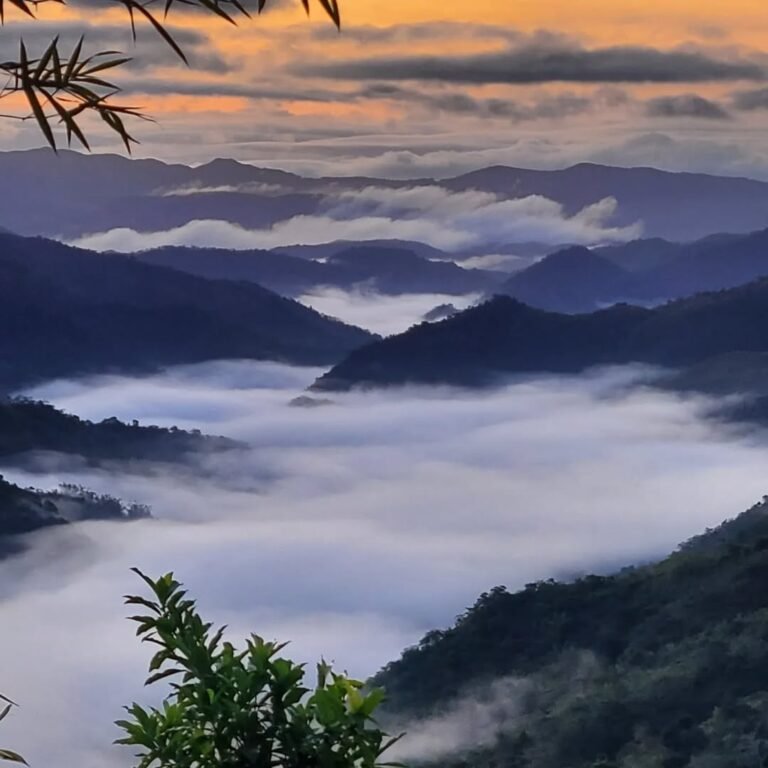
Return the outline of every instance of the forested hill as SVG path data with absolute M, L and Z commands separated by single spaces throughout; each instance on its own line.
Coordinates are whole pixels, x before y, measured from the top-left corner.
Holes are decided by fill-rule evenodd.
M 7 481 L 0 474 L 0 557 L 17 553 L 25 547 L 25 535 L 47 528 L 88 520 L 123 522 L 145 519 L 151 516 L 149 508 L 140 504 L 126 503 L 112 496 L 97 494 L 78 486 L 64 485 L 52 492 L 20 487 Z
M 23 398 L 0 398 L 0 459 L 7 462 L 30 452 L 54 452 L 75 455 L 93 463 L 108 461 L 183 462 L 193 454 L 230 450 L 239 447 L 240 443 L 223 437 L 213 437 L 179 429 L 124 423 L 113 417 L 99 422 L 91 422 L 61 411 L 46 403 Z
M 0 388 L 12 389 L 33 380 L 110 370 L 147 370 L 159 366 L 225 358 L 270 359 L 302 364 L 334 363 L 351 350 L 374 338 L 367 332 L 332 319 L 252 283 L 206 279 L 116 255 L 107 256 L 42 239 L 0 234 Z
M 768 573 L 768 506 L 765 501 L 739 517 L 681 546 L 677 552 L 655 565 L 629 569 L 610 577 L 588 576 L 571 583 L 541 582 L 513 594 L 499 587 L 484 595 L 447 630 L 432 632 L 374 679 L 388 691 L 389 716 L 403 722 L 416 740 L 427 722 L 450 724 L 452 715 L 484 711 L 464 750 L 435 761 L 443 766 L 539 768 L 753 768 L 765 765 L 768 754 Z
M 565 315 L 535 309 L 507 297 L 498 297 L 435 324 L 422 323 L 406 332 L 357 349 L 313 385 L 320 390 L 342 390 L 357 386 L 382 386 L 409 383 L 475 385 L 494 383 L 501 374 L 529 372 L 577 372 L 592 366 L 635 362 L 671 366 L 685 366 L 731 352 L 768 352 L 768 279 L 737 288 L 677 301 L 652 310 L 622 305 L 584 315 Z

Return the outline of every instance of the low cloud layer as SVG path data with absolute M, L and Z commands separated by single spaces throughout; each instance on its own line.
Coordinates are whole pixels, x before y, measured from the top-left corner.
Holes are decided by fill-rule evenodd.
M 369 675 L 430 629 L 445 626 L 483 591 L 499 583 L 514 589 L 534 579 L 610 569 L 664 554 L 685 538 L 745 509 L 765 492 L 765 447 L 760 435 L 740 435 L 698 418 L 707 402 L 623 388 L 636 373 L 617 371 L 570 379 L 521 380 L 495 392 L 470 393 L 424 390 L 344 395 L 333 405 L 308 410 L 287 405 L 319 372 L 273 365 L 232 362 L 177 369 L 159 376 L 51 383 L 31 392 L 92 420 L 111 416 L 203 430 L 248 441 L 248 450 L 206 458 L 198 468 L 169 475 L 168 468 L 136 476 L 79 467 L 42 475 L 3 469 L 12 480 L 41 486 L 71 481 L 152 505 L 158 520 L 129 524 L 89 524 L 36 536 L 28 555 L 0 562 L 4 657 L 15 660 L 3 670 L 2 690 L 24 706 L 3 724 L 3 742 L 24 752 L 34 764 L 130 766 L 130 752 L 109 746 L 121 705 L 132 699 L 155 701 L 159 691 L 142 691 L 147 652 L 135 640 L 119 596 L 141 588 L 127 568 L 136 564 L 152 574 L 174 569 L 214 621 L 230 623 L 233 638 L 251 631 L 293 640 L 292 653 L 305 660 L 324 655 L 357 676 Z
M 101 251 L 111 250 L 132 252 L 168 245 L 185 245 L 221 247 L 235 249 L 268 248 L 291 245 L 310 245 L 342 240 L 396 239 L 418 241 L 449 251 L 485 247 L 513 242 L 537 242 L 555 245 L 565 242 L 587 244 L 635 239 L 642 233 L 641 223 L 626 227 L 615 227 L 610 224 L 617 207 L 615 199 L 606 198 L 570 216 L 558 202 L 539 196 L 505 200 L 491 193 L 473 190 L 457 192 L 435 185 L 396 189 L 373 186 L 359 190 L 329 195 L 318 214 L 295 216 L 264 229 L 247 229 L 221 220 L 197 220 L 167 231 L 145 233 L 124 227 L 86 236 L 74 241 L 75 245 Z

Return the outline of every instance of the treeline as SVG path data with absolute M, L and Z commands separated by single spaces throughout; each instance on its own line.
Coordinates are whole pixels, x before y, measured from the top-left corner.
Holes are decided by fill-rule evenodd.
M 151 509 L 146 505 L 126 502 L 107 494 L 99 494 L 77 485 L 63 484 L 55 491 L 45 491 L 32 488 L 22 488 L 8 481 L 0 474 L 0 557 L 19 552 L 24 548 L 23 536 L 45 528 L 89 520 L 132 521 L 151 517 Z
M 180 461 L 196 452 L 229 450 L 238 446 L 238 442 L 222 437 L 209 437 L 197 431 L 186 431 L 173 427 L 143 426 L 134 421 L 131 425 L 112 417 L 95 423 L 61 411 L 48 403 L 27 398 L 9 397 L 0 399 L 0 457 L 9 457 L 32 451 L 45 451 L 74 454 L 94 462 L 106 460 Z

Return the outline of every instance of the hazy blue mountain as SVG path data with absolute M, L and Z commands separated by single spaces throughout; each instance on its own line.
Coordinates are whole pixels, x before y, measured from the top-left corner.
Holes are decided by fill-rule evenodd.
M 376 239 L 372 240 L 358 241 L 341 240 L 323 244 L 313 245 L 295 245 L 276 248 L 271 250 L 277 253 L 283 253 L 307 259 L 320 260 L 332 257 L 342 251 L 352 248 L 364 247 L 369 248 L 397 249 L 410 251 L 425 259 L 433 261 L 454 259 L 453 255 L 429 245 L 415 241 L 391 239 Z
M 631 290 L 630 275 L 612 261 L 586 248 L 576 246 L 553 253 L 526 269 L 513 275 L 497 290 L 532 306 L 550 310 L 571 313 L 592 311 L 602 304 L 615 303 L 619 297 L 626 296 Z
M 632 273 L 649 271 L 661 266 L 675 258 L 684 247 L 682 243 L 671 242 L 660 238 L 644 238 L 625 243 L 601 247 L 593 249 L 595 253 L 608 260 L 625 270 Z
M 621 225 L 643 221 L 645 236 L 687 241 L 718 232 L 748 232 L 768 226 L 768 183 L 745 179 L 665 172 L 647 168 L 617 168 L 583 163 L 563 170 L 541 171 L 495 166 L 446 180 L 420 179 L 398 181 L 372 178 L 311 178 L 222 159 L 195 168 L 152 160 L 133 160 L 115 155 L 88 155 L 64 151 L 55 158 L 48 149 L 0 153 L 0 190 L 4 203 L 0 224 L 20 234 L 73 237 L 123 226 L 145 231 L 164 230 L 197 219 L 220 219 L 251 228 L 268 226 L 296 215 L 320 213 L 330 193 L 358 190 L 368 186 L 399 188 L 439 184 L 451 190 L 483 189 L 510 198 L 540 194 L 563 204 L 569 214 L 606 197 L 615 197 L 619 204 L 614 223 Z
M 747 235 L 717 235 L 677 247 L 676 253 L 671 254 L 656 266 L 636 275 L 634 281 L 634 291 L 637 295 L 647 297 L 682 297 L 705 291 L 734 287 L 768 275 L 768 230 L 764 229 Z
M 318 364 L 332 362 L 373 337 L 369 333 L 324 316 L 253 283 L 208 280 L 171 269 L 146 264 L 129 257 L 98 254 L 44 239 L 0 235 L 0 388 L 13 388 L 37 379 L 110 370 L 145 370 L 172 364 L 226 358 L 270 359 L 295 363 Z
M 744 235 L 714 235 L 689 243 L 673 243 L 659 239 L 635 241 L 627 244 L 593 249 L 578 247 L 558 251 L 512 276 L 497 290 L 538 308 L 564 312 L 588 312 L 610 304 L 625 301 L 646 305 L 658 304 L 666 300 L 691 296 L 698 293 L 735 287 L 768 275 L 768 229 Z
M 625 226 L 642 220 L 646 236 L 685 241 L 696 239 L 718 232 L 748 232 L 768 226 L 768 184 L 756 180 L 687 173 L 672 173 L 649 168 L 620 168 L 584 163 L 562 170 L 538 171 L 498 166 L 475 171 L 443 182 L 448 188 L 457 190 L 476 189 L 512 197 L 538 194 L 562 203 L 570 214 L 607 197 L 614 197 L 619 204 L 614 223 Z
M 464 269 L 449 261 L 431 261 L 408 249 L 380 246 L 360 245 L 335 251 L 320 261 L 291 255 L 286 252 L 256 250 L 236 251 L 208 248 L 165 247 L 136 253 L 134 258 L 147 263 L 170 267 L 208 278 L 252 281 L 284 295 L 296 296 L 320 287 L 334 287 L 347 290 L 363 287 L 385 294 L 430 293 L 462 294 L 491 290 L 505 279 L 505 274 L 487 271 Z
M 460 311 L 453 304 L 448 303 L 446 304 L 441 304 L 436 306 L 423 315 L 423 320 L 429 322 L 433 322 L 445 319 L 451 317 Z

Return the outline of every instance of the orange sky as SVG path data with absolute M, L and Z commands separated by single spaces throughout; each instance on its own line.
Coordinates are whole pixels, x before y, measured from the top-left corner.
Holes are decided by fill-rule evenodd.
M 702 164 L 719 163 L 726 170 L 764 161 L 763 134 L 768 135 L 768 89 L 765 108 L 738 94 L 762 89 L 761 77 L 724 77 L 623 82 L 614 78 L 565 82 L 543 78 L 532 83 L 464 82 L 461 77 L 426 80 L 418 77 L 358 76 L 370 60 L 431 56 L 456 60 L 460 72 L 464 56 L 493 55 L 544 43 L 595 52 L 618 46 L 642 48 L 651 53 L 694 52 L 717 62 L 742 62 L 768 70 L 768 9 L 763 0 L 380 0 L 342 0 L 343 30 L 336 35 L 317 5 L 308 21 L 296 0 L 286 0 L 262 17 L 233 27 L 197 14 L 176 14 L 171 22 L 199 40 L 186 46 L 193 66 L 188 70 L 157 49 L 163 45 L 149 28 L 141 29 L 136 58 L 151 57 L 150 65 L 122 74 L 126 100 L 145 106 L 159 120 L 157 125 L 140 126 L 144 154 L 192 160 L 223 154 L 261 162 L 265 156 L 281 166 L 319 172 L 341 155 L 354 172 L 366 168 L 360 158 L 400 154 L 407 161 L 452 153 L 498 153 L 524 163 L 530 149 L 530 165 L 549 165 L 596 157 L 608 146 L 653 147 L 649 162 L 695 166 L 692 147 L 698 147 Z M 51 5 L 45 9 L 46 29 L 61 21 L 90 23 L 87 38 L 97 43 L 103 30 L 125 27 L 125 14 L 119 9 L 84 13 Z M 36 141 L 26 126 L 0 126 L 0 140 L 9 145 L 27 145 Z M 345 61 L 343 75 L 317 72 L 318 67 Z M 101 145 L 113 149 L 106 133 Z M 669 147 L 679 145 L 679 161 Z M 26 36 L 29 23 L 18 29 Z M 3 32 L 10 37 L 13 22 Z

